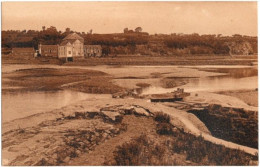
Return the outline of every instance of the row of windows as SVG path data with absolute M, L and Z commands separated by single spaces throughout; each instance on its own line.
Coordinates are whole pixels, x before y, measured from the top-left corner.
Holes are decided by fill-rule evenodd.
M 91 53 L 101 53 L 101 50 L 96 48 L 93 49 L 89 48 L 85 49 L 87 48 L 84 48 L 84 54 Z M 65 52 L 66 48 L 64 47 L 59 47 L 60 56 L 61 55 L 65 55 Z M 68 54 L 72 54 L 72 52 L 70 51 L 68 51 Z M 75 49 L 73 53 L 75 54 Z M 81 47 L 78 49 L 81 50 Z
M 56 50 L 48 49 L 50 50 L 43 50 L 44 53 L 56 53 L 58 51 Z
M 98 49 L 93 50 L 91 49 L 90 49 L 85 49 L 84 52 L 93 52 L 98 53 L 102 51 Z

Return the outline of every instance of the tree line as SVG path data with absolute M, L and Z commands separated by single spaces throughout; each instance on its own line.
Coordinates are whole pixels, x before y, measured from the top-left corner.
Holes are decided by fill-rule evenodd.
M 237 34 L 230 36 L 224 36 L 220 34 L 216 35 L 200 35 L 195 33 L 193 34 L 158 34 L 150 35 L 147 33 L 142 31 L 142 27 L 138 27 L 134 30 L 124 29 L 122 33 L 108 34 L 94 34 L 92 29 L 87 32 L 75 32 L 83 37 L 86 45 L 101 45 L 104 50 L 107 54 L 111 53 L 120 54 L 139 54 L 137 53 L 146 54 L 154 53 L 167 54 L 178 54 L 176 53 L 185 54 L 229 54 L 232 49 L 232 47 L 238 49 L 247 49 L 249 54 L 257 53 L 257 37 L 248 36 L 244 36 Z M 60 43 L 64 37 L 73 32 L 70 28 L 66 28 L 64 32 L 58 30 L 53 26 L 46 28 L 44 25 L 40 31 L 30 30 L 16 31 L 10 30 L 6 31 L 2 31 L 2 47 L 8 48 L 17 47 L 33 47 L 38 50 L 38 44 L 56 45 Z

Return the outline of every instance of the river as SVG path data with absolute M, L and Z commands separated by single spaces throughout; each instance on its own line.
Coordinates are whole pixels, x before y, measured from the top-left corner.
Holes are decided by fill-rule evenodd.
M 93 100 L 97 98 L 109 98 L 112 96 L 108 95 L 102 95 L 102 96 L 94 94 L 88 94 L 74 91 L 66 90 L 60 90 L 62 91 L 44 92 L 30 92 L 8 93 L 4 93 L 2 96 L 2 121 L 5 122 L 11 121 L 15 119 L 22 118 L 34 114 L 51 111 L 77 102 L 81 100 Z
M 92 100 L 96 98 L 111 98 L 111 95 L 105 95 L 89 94 L 78 92 L 66 90 L 60 90 L 62 91 L 46 92 L 28 92 L 6 93 L 2 94 L 2 121 L 5 122 L 39 113 L 51 111 L 77 102 L 81 100 Z M 219 76 L 201 77 L 197 79 L 193 79 L 187 84 L 180 87 L 184 88 L 188 92 L 192 92 L 205 91 L 210 92 L 228 90 L 253 89 L 258 88 L 258 78 L 257 73 L 252 73 L 251 70 L 255 71 L 256 67 L 246 67 L 242 66 L 240 67 L 236 67 L 236 70 L 233 70 L 233 74 L 242 74 L 240 75 L 232 75 L 232 73 L 228 73 L 231 75 Z M 159 87 L 152 86 L 143 90 L 143 94 L 151 94 L 171 92 L 177 88 L 167 89 Z M 122 71 L 122 68 L 128 72 L 125 68 L 129 67 L 115 68 L 111 69 L 108 65 L 107 67 L 102 66 L 102 68 L 98 67 L 72 67 L 74 68 L 95 69 L 99 69 L 105 72 L 109 72 L 108 68 L 112 71 L 111 73 L 115 74 L 115 70 Z M 6 67 L 2 68 L 2 72 L 11 72 L 18 69 L 23 68 L 39 68 L 39 66 L 27 66 L 9 65 Z M 170 72 L 179 67 L 173 66 L 166 66 L 165 69 L 162 65 L 160 68 L 161 70 Z M 150 66 L 138 66 L 137 69 L 142 69 L 148 73 L 151 73 L 151 68 L 158 69 Z M 198 67 L 199 69 L 202 70 L 207 67 L 216 68 L 220 69 L 221 67 L 211 66 Z M 51 66 L 45 66 L 43 67 L 60 68 L 65 68 L 67 67 L 49 65 Z M 230 69 L 234 68 L 234 66 L 223 66 L 222 68 Z M 136 67 L 132 66 L 128 68 L 133 69 Z M 190 67 L 184 67 L 187 68 L 194 68 L 194 66 Z M 129 70 L 129 74 L 136 75 L 130 72 Z

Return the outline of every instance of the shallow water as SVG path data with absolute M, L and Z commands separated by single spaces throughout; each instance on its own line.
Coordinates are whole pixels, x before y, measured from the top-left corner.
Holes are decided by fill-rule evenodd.
M 179 87 L 185 89 L 185 91 L 190 92 L 201 92 L 199 91 L 213 92 L 229 90 L 236 90 L 253 89 L 258 88 L 258 77 L 257 70 L 254 68 L 237 68 L 235 69 L 226 67 L 225 69 L 210 69 L 210 71 L 225 73 L 227 74 L 223 76 L 204 77 L 196 79 L 193 79 L 187 84 Z M 157 94 L 171 92 L 175 90 L 176 90 L 176 88 L 172 88 L 168 89 L 169 88 L 156 87 L 153 86 L 143 89 L 142 94 Z
M 96 98 L 111 98 L 111 95 L 100 95 L 88 94 L 66 90 L 50 92 L 27 92 L 29 93 L 20 92 L 15 94 L 13 93 L 6 93 L 2 94 L 2 121 L 5 122 L 39 113 L 43 112 L 47 112 L 56 109 L 72 104 L 85 99 L 92 100 Z M 226 73 L 226 76 L 203 77 L 198 79 L 191 79 L 189 83 L 185 85 L 181 86 L 185 91 L 190 92 L 206 91 L 210 92 L 228 90 L 253 89 L 258 87 L 257 83 L 258 79 L 257 74 L 256 67 L 244 66 L 193 66 L 189 68 L 194 68 L 201 70 L 210 70 L 213 72 L 217 72 Z M 131 67 L 125 67 L 115 68 L 116 72 L 112 71 L 111 74 L 118 73 L 118 69 L 121 71 L 125 68 L 136 68 L 146 72 L 150 74 L 152 70 L 146 70 L 153 68 L 153 72 L 172 72 L 172 70 L 178 68 L 177 66 L 133 66 Z M 59 68 L 71 68 L 94 69 L 100 70 L 100 67 L 68 67 L 49 65 L 38 66 L 30 65 L 27 66 L 23 65 L 9 65 L 2 67 L 2 72 L 10 72 L 14 71 L 18 69 L 29 68 L 38 68 L 42 67 Z M 154 94 L 170 92 L 177 89 L 175 88 L 167 89 L 160 87 L 151 86 L 143 90 L 143 94 Z M 125 77 L 129 73 L 136 77 L 137 73 L 131 73 L 131 70 L 124 70 L 127 72 L 121 75 Z M 102 69 L 106 71 L 106 73 L 110 66 L 102 66 Z M 190 67 L 183 67 L 188 68 Z
M 78 92 L 66 90 L 61 90 L 63 91 L 47 92 L 30 92 L 24 93 L 26 92 L 12 93 L 6 93 L 2 94 L 2 120 L 3 122 L 7 122 L 16 119 L 21 118 L 35 114 L 43 112 L 47 112 L 56 109 L 69 105 L 81 100 L 88 99 L 93 99 L 101 96 L 105 98 L 107 96 L 105 95 L 101 95 L 89 94 Z

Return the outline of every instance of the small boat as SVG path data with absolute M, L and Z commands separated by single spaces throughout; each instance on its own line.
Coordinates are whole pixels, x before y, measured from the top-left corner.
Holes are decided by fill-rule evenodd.
M 190 95 L 191 94 L 183 91 L 185 90 L 181 88 L 177 88 L 177 90 L 173 92 L 169 93 L 161 94 L 155 94 L 151 95 L 151 102 L 167 102 L 182 101 L 184 97 L 186 97 Z

